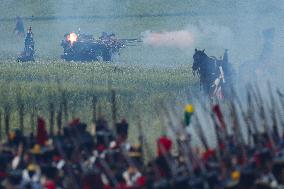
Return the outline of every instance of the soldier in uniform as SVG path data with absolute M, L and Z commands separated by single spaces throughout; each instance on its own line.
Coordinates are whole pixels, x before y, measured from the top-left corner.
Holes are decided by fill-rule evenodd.
M 273 46 L 275 33 L 275 29 L 273 28 L 268 28 L 270 29 L 263 30 L 262 35 L 263 33 L 263 47 L 261 53 L 259 57 L 259 61 L 261 65 L 270 63 L 273 51 Z
M 24 34 L 25 31 L 24 30 L 24 25 L 23 21 L 21 17 L 17 16 L 16 19 L 16 25 L 14 31 L 14 33 L 18 36 L 22 36 L 23 38 Z
M 27 34 L 25 38 L 24 45 L 24 51 L 22 52 L 20 57 L 18 57 L 18 61 L 24 61 L 22 62 L 29 61 L 34 61 L 34 42 L 32 29 L 33 28 L 29 27 Z
M 30 48 L 34 49 L 34 45 L 33 34 L 31 27 L 29 27 L 25 40 L 25 51 L 26 51 Z
M 26 56 L 33 57 L 34 51 L 34 42 L 32 29 L 30 26 L 26 36 L 25 41 L 25 46 L 24 51 L 26 55 Z
M 109 36 L 106 32 L 102 32 L 101 36 L 98 38 L 103 41 L 108 40 L 108 36 Z

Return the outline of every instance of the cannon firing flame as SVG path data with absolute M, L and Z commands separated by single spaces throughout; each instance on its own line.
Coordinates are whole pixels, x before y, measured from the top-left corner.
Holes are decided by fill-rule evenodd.
M 68 40 L 71 44 L 72 46 L 73 44 L 73 43 L 77 41 L 78 40 L 78 36 L 73 32 L 71 32 L 67 37 L 67 42 Z

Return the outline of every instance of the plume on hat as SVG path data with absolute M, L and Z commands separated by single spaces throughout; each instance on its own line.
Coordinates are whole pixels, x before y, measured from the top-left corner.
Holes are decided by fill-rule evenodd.
M 37 121 L 37 143 L 40 145 L 44 145 L 47 140 L 48 140 L 48 133 L 47 133 L 45 120 L 43 118 L 39 117 Z
M 157 141 L 157 151 L 159 156 L 161 156 L 167 153 L 171 150 L 172 146 L 172 142 L 171 139 L 167 138 L 169 137 L 164 136 L 160 137 Z

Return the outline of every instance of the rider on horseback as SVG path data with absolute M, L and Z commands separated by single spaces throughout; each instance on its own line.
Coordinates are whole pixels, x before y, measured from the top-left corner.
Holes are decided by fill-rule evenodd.
M 197 73 L 199 76 L 200 80 L 200 84 L 202 87 L 204 92 L 211 97 L 216 97 L 220 99 L 224 98 L 224 96 L 228 96 L 228 91 L 230 90 L 224 90 L 228 85 L 224 78 L 230 78 L 230 68 L 228 60 L 228 54 L 226 49 L 224 54 L 223 59 L 218 59 L 214 57 L 209 57 L 205 54 L 205 50 L 199 50 L 195 49 L 195 53 L 193 56 L 194 62 L 192 67 L 194 76 Z

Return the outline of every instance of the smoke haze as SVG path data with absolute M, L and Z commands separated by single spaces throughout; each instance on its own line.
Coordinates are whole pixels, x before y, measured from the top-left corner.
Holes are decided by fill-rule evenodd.
M 162 33 L 154 32 L 147 32 L 149 31 L 144 32 L 143 36 L 143 42 L 148 45 L 155 46 L 163 46 L 174 47 L 183 48 L 190 47 L 194 46 L 194 37 L 192 33 L 188 31 L 182 30 L 181 31 L 161 32 Z
M 38 59 L 58 59 L 62 51 L 60 43 L 65 33 L 76 31 L 80 28 L 82 33 L 92 34 L 98 38 L 103 31 L 115 33 L 119 38 L 137 38 L 142 37 L 144 43 L 121 50 L 121 62 L 134 64 L 168 66 L 191 65 L 194 48 L 205 49 L 208 55 L 218 57 L 223 55 L 224 49 L 229 49 L 229 58 L 237 72 L 245 72 L 246 68 L 259 62 L 265 49 L 270 49 L 261 70 L 271 70 L 278 75 L 283 71 L 284 49 L 284 30 L 283 19 L 284 1 L 273 0 L 269 1 L 263 0 L 254 1 L 248 0 L 182 0 L 176 1 L 164 0 L 126 0 L 122 1 L 112 0 L 51 0 L 47 1 L 13 0 L 4 0 L 0 6 L 1 14 L 0 19 L 9 18 L 5 21 L 1 21 L 0 38 L 2 44 L 0 48 L 4 58 L 9 57 L 14 59 L 23 48 L 23 39 L 16 39 L 12 32 L 15 25 L 14 19 L 16 15 L 24 17 L 25 28 L 33 27 L 36 45 L 36 55 Z M 270 27 L 275 29 L 274 39 L 267 43 L 262 32 Z M 27 19 L 33 16 L 40 19 Z M 272 48 L 266 48 L 269 44 Z
M 234 35 L 230 28 L 223 26 L 218 26 L 218 25 L 206 22 L 199 22 L 197 26 L 195 25 L 190 25 L 186 27 L 186 29 L 175 31 L 153 32 L 147 31 L 142 34 L 143 38 L 143 42 L 148 45 L 159 47 L 166 47 L 179 48 L 187 50 L 191 50 L 197 47 L 207 46 L 214 43 L 215 48 L 222 48 L 224 49 L 232 47 Z

